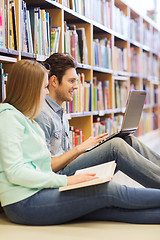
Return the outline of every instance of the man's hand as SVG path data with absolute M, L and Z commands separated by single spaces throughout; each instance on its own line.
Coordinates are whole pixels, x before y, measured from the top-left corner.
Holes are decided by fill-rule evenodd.
M 93 146 L 98 144 L 100 142 L 104 140 L 108 134 L 109 133 L 103 133 L 105 134 L 101 134 L 95 137 L 90 136 L 92 137 L 90 137 L 85 141 L 81 144 L 77 146 L 76 145 L 77 150 L 81 153 L 85 152 L 85 150 Z

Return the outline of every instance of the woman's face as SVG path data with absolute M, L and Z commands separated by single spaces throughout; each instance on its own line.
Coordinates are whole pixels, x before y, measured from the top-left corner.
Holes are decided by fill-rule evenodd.
M 45 96 L 49 94 L 48 85 L 48 74 L 46 73 L 44 77 L 43 83 L 41 91 L 40 104 L 41 108 L 43 104 L 45 99 Z

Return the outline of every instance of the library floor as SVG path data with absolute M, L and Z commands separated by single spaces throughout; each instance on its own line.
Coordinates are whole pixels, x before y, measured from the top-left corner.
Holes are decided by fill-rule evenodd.
M 17 225 L 9 222 L 2 212 L 0 215 L 0 240 L 31 240 L 35 239 L 42 240 L 51 240 L 49 239 L 64 240 L 99 240 L 97 239 L 104 240 L 108 239 L 117 240 L 134 240 L 132 239 L 141 240 L 151 240 L 160 240 L 160 225 L 147 225 L 131 224 L 112 222 L 74 222 L 67 224 L 55 226 L 39 226 L 41 227 L 33 226 L 34 227 Z M 160 132 L 156 131 L 151 135 L 145 136 L 145 139 L 140 139 L 144 142 L 150 147 L 159 153 L 160 153 L 160 146 L 159 148 L 160 140 Z M 118 181 L 120 183 L 124 183 L 130 186 L 142 187 L 141 186 L 123 174 L 119 173 L 114 177 L 114 181 Z

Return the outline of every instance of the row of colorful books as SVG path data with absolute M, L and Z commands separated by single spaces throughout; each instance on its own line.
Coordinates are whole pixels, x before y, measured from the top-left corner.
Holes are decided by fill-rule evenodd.
M 127 49 L 125 48 L 114 46 L 113 49 L 113 69 L 119 71 L 127 71 L 128 67 L 128 60 Z
M 7 1 L 2 0 L 4 1 L 0 1 L 0 47 L 5 48 L 9 48 L 13 50 L 17 50 L 18 49 L 17 34 L 17 27 L 15 9 L 15 0 L 5 0 Z
M 133 42 L 134 41 L 140 42 L 140 20 L 138 19 L 132 19 L 128 20 L 130 21 L 130 38 Z
M 120 109 L 125 108 L 127 100 L 128 94 L 127 82 L 125 81 L 121 81 L 115 80 L 114 85 L 114 98 L 115 102 L 114 106 L 115 104 L 114 108 L 118 108 Z
M 63 0 L 63 2 L 64 6 L 65 6 L 71 9 L 76 12 L 80 13 L 80 14 L 89 18 L 91 18 L 91 11 L 92 1 L 94 0 L 86 0 L 88 1 L 82 0 Z
M 159 39 L 159 32 L 155 30 L 153 30 L 151 44 L 151 49 L 152 49 L 154 53 L 159 53 L 160 52 Z
M 152 88 L 149 83 L 145 82 L 143 82 L 143 88 L 147 93 L 145 103 L 147 105 L 153 104 L 157 105 L 158 103 L 158 92 L 159 90 L 157 86 L 153 86 L 152 84 Z
M 70 126 L 70 132 L 69 130 L 70 134 L 70 142 L 71 148 L 73 148 L 78 145 L 84 142 L 84 134 L 82 133 L 82 129 L 78 128 L 75 129 L 73 126 Z
M 146 81 L 144 81 L 143 84 L 143 90 L 145 90 L 147 92 L 145 102 L 145 106 L 152 104 L 155 105 L 153 104 L 157 105 L 158 103 L 158 95 L 159 91 L 158 93 L 159 89 L 158 86 L 154 85 L 150 86 L 150 82 Z M 130 86 L 130 90 L 138 90 L 138 88 L 135 83 L 131 83 Z
M 93 40 L 93 65 L 96 66 L 100 67 L 107 68 L 111 69 L 112 68 L 112 64 L 111 47 L 111 40 L 106 38 L 97 39 L 97 38 Z
M 130 47 L 130 72 L 138 74 L 140 74 L 140 56 L 136 48 L 132 47 Z
M 115 132 L 119 130 L 120 130 L 121 125 L 122 123 L 123 117 L 122 115 L 119 115 L 115 116 L 113 118 L 109 117 L 94 117 L 93 122 L 93 136 L 97 136 L 98 135 L 106 132 L 110 135 Z
M 93 81 L 93 111 L 101 111 L 112 108 L 111 107 L 110 102 L 110 95 L 109 84 L 109 80 L 98 81 L 96 76 L 95 78 L 94 76 Z
M 142 75 L 145 76 L 150 76 L 151 74 L 150 73 L 150 69 L 151 65 L 150 67 L 151 62 L 151 58 L 146 51 L 143 51 L 142 54 L 142 63 L 143 61 L 142 68 Z
M 149 55 L 148 52 L 144 51 L 142 53 L 142 61 L 140 61 L 140 55 L 138 51 L 135 47 L 131 47 L 130 50 L 130 72 L 138 74 L 143 76 L 144 77 L 150 76 L 153 77 L 159 77 L 159 64 L 158 60 L 156 56 L 152 54 L 153 55 Z
M 24 1 L 22 1 L 21 10 L 21 21 L 23 24 L 21 26 L 21 39 L 22 51 L 30 53 L 34 53 L 33 41 L 32 38 L 31 25 L 30 14 L 28 8 L 27 10 L 26 2 Z M 32 23 L 33 25 L 34 28 L 34 23 Z M 31 20 L 34 21 L 34 20 L 35 19 Z M 37 30 L 38 32 L 38 29 Z
M 109 28 L 112 28 L 112 11 L 111 2 L 107 0 L 94 0 L 92 4 L 92 19 L 101 24 Z
M 123 11 L 118 8 L 114 5 L 113 8 L 113 18 L 112 18 L 113 20 L 112 29 L 117 32 L 121 34 L 125 37 L 128 38 L 129 20 L 128 16 L 125 15 Z
M 70 113 L 76 113 L 92 111 L 103 111 L 109 109 L 111 109 L 110 96 L 109 84 L 109 80 L 98 81 L 96 76 L 93 79 L 93 83 L 89 82 L 90 81 L 85 81 L 85 77 L 83 73 L 82 74 L 78 74 L 78 78 L 77 83 L 78 87 L 74 92 L 73 97 L 73 101 L 64 103 L 63 108 L 65 109 L 65 113 L 69 114 Z M 127 96 L 127 82 L 125 81 L 115 81 L 115 92 L 114 97 L 115 95 L 115 101 L 114 108 L 118 108 L 121 109 L 125 107 L 126 106 Z
M 93 122 L 93 136 L 97 136 L 98 135 L 106 132 L 110 135 L 115 132 L 120 130 L 122 123 L 123 119 L 123 115 L 118 114 L 117 116 L 111 117 L 94 117 Z M 135 134 L 137 136 L 139 136 L 149 132 L 155 129 L 157 129 L 158 125 L 158 113 L 154 112 L 153 113 L 149 113 L 143 112 L 141 118 L 138 128 Z M 71 146 L 72 148 L 84 142 L 84 136 L 81 129 L 74 129 L 74 127 L 72 125 L 70 128 L 70 140 Z
M 123 115 L 119 115 L 121 114 L 118 115 L 113 117 L 114 118 L 106 117 L 94 117 L 93 126 L 93 136 L 96 136 L 103 133 L 108 132 L 109 135 L 119 130 L 120 130 L 122 123 L 123 119 Z M 148 132 L 158 128 L 158 113 L 156 112 L 151 113 L 143 112 L 141 118 L 138 128 L 135 134 L 137 136 L 143 135 Z
M 140 42 L 140 19 L 138 18 L 133 18 L 129 19 L 125 12 L 123 12 L 120 8 L 115 5 L 114 4 L 112 9 L 112 6 L 111 1 L 107 0 L 86 0 L 88 1 L 80 0 L 64 0 L 63 2 L 64 6 L 65 6 L 80 14 L 92 19 L 108 27 L 128 38 L 129 28 L 130 25 L 130 38 L 132 41 L 136 41 Z M 145 45 L 150 47 L 155 53 L 160 50 L 158 46 L 158 38 L 159 40 L 158 32 L 155 30 L 152 31 L 144 20 L 143 25 L 143 34 L 142 43 Z M 113 23 L 112 24 L 112 20 L 113 18 Z M 113 13 L 113 17 L 112 16 Z
M 151 47 L 152 33 L 148 26 L 148 24 L 144 22 L 143 25 L 143 44 L 149 47 Z
M 143 82 L 143 90 L 145 90 L 147 94 L 146 93 L 145 105 L 147 105 L 151 104 L 151 91 L 149 90 L 151 90 L 149 85 L 147 83 Z
M 152 55 L 151 59 L 150 60 L 151 65 L 149 66 L 151 66 L 150 69 L 150 76 L 154 76 L 159 78 L 159 61 L 155 55 Z
M 88 64 L 88 51 L 86 39 L 85 29 L 84 27 L 78 28 L 77 29 L 76 25 L 67 25 L 67 24 L 65 21 L 64 28 L 64 52 L 67 52 L 71 54 L 77 62 L 85 64 Z
M 48 12 L 47 13 L 44 9 L 36 8 L 31 9 L 27 10 L 26 2 L 22 1 L 21 19 L 24 24 L 22 24 L 21 34 L 22 44 L 22 51 L 47 56 L 47 57 L 51 54 L 55 52 L 58 52 L 60 33 L 60 27 L 51 27 L 51 19 Z
M 158 60 L 155 55 L 150 56 L 148 53 L 148 52 L 143 51 L 142 56 L 142 68 L 141 66 L 142 71 L 142 75 L 145 76 L 151 76 L 158 77 L 159 75 L 159 65 Z
M 150 131 L 154 130 L 158 128 L 158 113 L 156 112 L 148 113 L 146 112 L 142 112 L 142 114 L 139 126 L 136 133 L 136 136 L 144 135 L 144 134 L 149 132 Z
M 154 104 L 158 104 L 158 97 L 159 91 L 158 87 L 154 86 L 153 91 L 153 102 Z
M 54 52 L 58 52 L 60 33 L 60 27 L 51 27 L 51 19 L 48 12 L 43 9 L 38 8 L 28 9 L 25 1 L 21 1 L 20 15 L 21 23 L 20 36 L 22 48 L 23 52 L 33 53 L 41 55 L 48 56 Z M 0 9 L 0 47 L 5 48 L 13 49 L 14 50 L 18 50 L 17 31 L 17 18 L 15 10 L 15 0 L 3 0 Z
M 2 67 L 2 63 L 0 63 L 0 102 L 2 102 L 6 97 L 6 85 L 8 77 L 8 74 L 6 73 L 4 73 L 4 69 Z

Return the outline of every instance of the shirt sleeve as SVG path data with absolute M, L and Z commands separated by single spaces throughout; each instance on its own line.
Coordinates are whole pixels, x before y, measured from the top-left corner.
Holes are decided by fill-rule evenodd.
M 39 169 L 37 170 L 34 165 L 31 164 L 31 161 L 27 163 L 25 162 L 23 157 L 25 153 L 22 146 L 25 135 L 25 128 L 21 118 L 15 114 L 11 113 L 13 111 L 8 111 L 8 113 L 5 112 L 0 114 L 1 115 L 0 124 L 0 159 L 2 164 L 2 168 L 5 173 L 6 177 L 10 183 L 30 188 L 55 188 L 67 185 L 67 176 L 55 174 L 54 172 L 44 172 Z M 32 141 L 32 137 L 30 140 Z
M 45 135 L 46 143 L 49 150 L 50 152 L 51 150 L 51 126 L 50 121 L 47 115 L 42 111 L 41 111 L 38 116 L 34 119 L 39 125 L 43 131 Z

